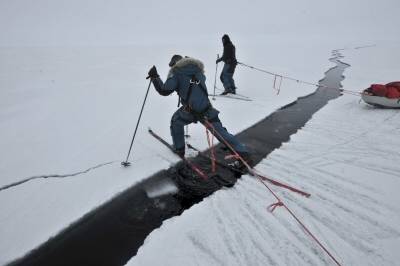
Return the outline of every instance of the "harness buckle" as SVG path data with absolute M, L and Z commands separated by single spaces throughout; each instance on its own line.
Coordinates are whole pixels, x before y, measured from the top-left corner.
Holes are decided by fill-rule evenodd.
M 196 78 L 191 78 L 190 80 L 190 84 L 194 84 L 199 85 L 200 84 L 200 80 L 194 79 Z

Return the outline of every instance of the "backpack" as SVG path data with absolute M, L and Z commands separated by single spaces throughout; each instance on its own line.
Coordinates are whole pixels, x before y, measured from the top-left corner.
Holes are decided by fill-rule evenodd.
M 181 101 L 185 107 L 191 112 L 197 115 L 202 115 L 211 108 L 211 104 L 208 98 L 208 94 L 207 90 L 202 83 L 196 76 L 197 75 L 192 75 L 189 81 L 189 86 L 186 92 L 186 94 L 182 95 L 178 93 L 179 97 L 178 108 Z

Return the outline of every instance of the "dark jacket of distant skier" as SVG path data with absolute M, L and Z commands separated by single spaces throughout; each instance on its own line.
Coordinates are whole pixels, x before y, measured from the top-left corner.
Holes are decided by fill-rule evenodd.
M 228 35 L 225 34 L 222 38 L 222 42 L 224 47 L 223 54 L 221 58 L 217 59 L 216 63 L 218 63 L 222 61 L 225 63 L 222 71 L 220 77 L 222 84 L 223 82 L 224 90 L 223 95 L 230 93 L 235 94 L 236 92 L 236 88 L 235 83 L 233 79 L 233 77 L 237 63 L 236 56 L 236 49 L 232 42 L 231 41 Z
M 202 62 L 196 59 L 187 57 L 183 58 L 178 55 L 174 55 L 169 65 L 171 66 L 167 79 L 164 83 L 159 76 L 154 65 L 149 72 L 149 77 L 151 77 L 155 88 L 160 95 L 167 96 L 176 91 L 182 105 L 172 116 L 170 128 L 174 147 L 177 153 L 181 155 L 185 155 L 184 126 L 193 123 L 202 122 L 206 119 L 212 124 L 217 132 L 227 141 L 232 145 L 237 152 L 242 153 L 243 156 L 247 156 L 248 152 L 247 148 L 225 129 L 218 117 L 219 111 L 212 106 L 208 98 L 207 88 L 205 83 L 206 79 L 204 72 L 204 66 Z

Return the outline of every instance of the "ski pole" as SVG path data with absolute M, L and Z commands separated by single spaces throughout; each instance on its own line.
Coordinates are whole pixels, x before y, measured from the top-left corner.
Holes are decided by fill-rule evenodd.
M 216 94 L 216 79 L 218 67 L 218 63 L 216 63 L 215 77 L 214 82 L 214 87 L 213 98 L 211 99 L 216 100 L 215 96 Z M 219 54 L 217 54 L 217 61 L 219 58 Z
M 128 153 L 125 161 L 121 162 L 121 166 L 122 165 L 125 167 L 130 166 L 130 162 L 128 162 L 128 158 L 129 158 L 132 147 L 137 131 L 141 118 L 143 111 L 147 98 L 151 84 L 152 82 L 150 78 L 149 84 L 145 95 L 145 96 L 141 109 L 138 119 L 133 136 Z

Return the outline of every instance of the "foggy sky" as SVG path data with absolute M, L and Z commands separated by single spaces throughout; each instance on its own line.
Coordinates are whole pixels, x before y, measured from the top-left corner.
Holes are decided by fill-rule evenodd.
M 258 36 L 291 35 L 309 36 L 321 34 L 331 34 L 339 36 L 357 34 L 377 34 L 383 31 L 388 34 L 394 34 L 398 30 L 392 24 L 399 25 L 400 1 L 393 0 L 379 1 L 344 0 L 334 1 L 308 0 L 262 1 L 215 1 L 211 0 L 193 1 L 118 0 L 112 1 L 98 0 L 0 0 L 0 46 L 37 45 L 98 45 L 167 42 L 193 42 L 205 40 L 229 33 L 244 39 Z

